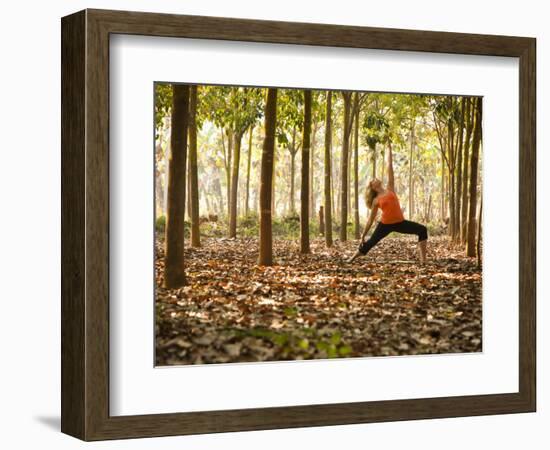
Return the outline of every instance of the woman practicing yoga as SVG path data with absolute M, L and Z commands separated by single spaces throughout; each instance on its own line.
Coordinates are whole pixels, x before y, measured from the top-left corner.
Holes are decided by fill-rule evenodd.
M 366 203 L 370 210 L 370 214 L 361 238 L 361 242 L 357 251 L 347 262 L 351 262 L 361 255 L 366 255 L 376 244 L 390 233 L 395 232 L 407 234 L 414 234 L 418 236 L 418 245 L 421 265 L 425 263 L 426 259 L 427 229 L 424 225 L 404 219 L 397 195 L 394 190 L 394 179 L 391 144 L 390 143 L 388 154 L 387 168 L 388 176 L 388 183 L 386 187 L 383 186 L 380 180 L 375 178 L 368 183 L 366 195 Z M 365 238 L 375 219 L 379 208 L 382 210 L 382 216 L 370 238 L 365 241 Z

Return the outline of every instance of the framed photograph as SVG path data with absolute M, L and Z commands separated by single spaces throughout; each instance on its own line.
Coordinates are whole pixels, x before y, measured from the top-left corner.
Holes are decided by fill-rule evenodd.
M 83 10 L 62 19 L 62 431 L 83 441 L 528 412 L 536 409 L 536 119 L 536 40 L 532 38 L 103 10 Z

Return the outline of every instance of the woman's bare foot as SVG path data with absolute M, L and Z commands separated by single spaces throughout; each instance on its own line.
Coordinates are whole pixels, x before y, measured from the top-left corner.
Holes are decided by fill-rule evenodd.
M 362 254 L 360 253 L 358 249 L 351 257 L 346 260 L 347 263 L 351 263 L 352 262 Z

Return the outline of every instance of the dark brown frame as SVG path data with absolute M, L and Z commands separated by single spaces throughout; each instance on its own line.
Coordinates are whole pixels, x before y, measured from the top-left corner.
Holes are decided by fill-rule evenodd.
M 102 10 L 85 10 L 65 17 L 61 20 L 62 42 L 62 278 L 62 402 L 61 431 L 84 440 L 98 440 L 329 425 L 511 413 L 536 411 L 536 123 L 536 40 L 531 38 L 317 24 Z M 109 34 L 127 34 L 360 48 L 515 57 L 519 57 L 519 176 L 519 293 L 519 393 L 295 406 L 236 410 L 124 416 L 109 416 L 109 54 Z

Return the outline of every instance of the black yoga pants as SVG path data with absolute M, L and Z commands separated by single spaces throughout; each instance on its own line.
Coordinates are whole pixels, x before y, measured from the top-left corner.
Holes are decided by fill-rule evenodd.
M 428 239 L 426 226 L 412 221 L 405 220 L 394 224 L 384 224 L 378 221 L 378 224 L 370 238 L 362 243 L 359 248 L 359 252 L 364 255 L 370 251 L 376 244 L 390 233 L 393 232 L 397 232 L 407 234 L 414 234 L 418 236 L 418 242 Z

